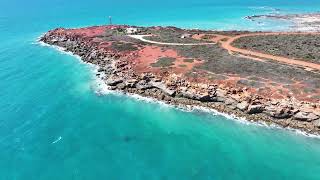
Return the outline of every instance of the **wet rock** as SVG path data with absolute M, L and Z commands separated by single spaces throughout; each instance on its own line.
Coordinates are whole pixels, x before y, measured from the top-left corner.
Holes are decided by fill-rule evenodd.
M 190 90 L 188 91 L 182 92 L 183 97 L 185 97 L 189 99 L 198 100 L 198 101 L 207 102 L 214 101 L 210 96 L 210 95 L 206 93 L 202 93 Z
M 319 117 L 313 113 L 303 112 L 299 112 L 297 113 L 293 116 L 294 118 L 294 119 L 302 121 L 313 121 L 318 119 Z
M 320 128 L 320 119 L 316 120 L 312 122 L 314 126 Z
M 154 78 L 153 81 L 156 82 L 161 82 L 161 79 L 159 78 Z
M 59 42 L 59 39 L 58 38 L 54 38 L 48 41 L 51 41 L 53 43 Z
M 290 118 L 293 114 L 293 113 L 290 109 L 283 107 L 273 106 L 269 106 L 265 108 L 265 113 L 270 116 L 278 119 Z
M 119 83 L 118 85 L 117 83 L 117 88 L 121 90 L 122 90 L 126 88 L 126 85 L 123 83 Z
M 97 71 L 99 72 L 103 72 L 104 70 L 104 69 L 100 67 Z
M 248 108 L 247 113 L 250 114 L 254 114 L 261 113 L 265 110 L 264 109 L 263 105 L 250 105 Z
M 90 54 L 88 59 L 96 59 L 97 57 L 97 52 L 96 51 L 92 51 Z
M 210 98 L 209 102 L 223 102 L 226 100 L 222 97 L 210 96 Z
M 292 114 L 290 111 L 284 110 L 279 110 L 275 112 L 272 117 L 273 117 L 280 119 L 289 118 L 293 115 Z
M 109 89 L 112 90 L 116 90 L 118 88 L 115 86 L 110 86 Z
M 225 102 L 226 99 L 223 97 L 212 97 L 211 100 L 215 102 Z
M 153 86 L 145 81 L 146 80 L 141 80 L 143 81 L 140 81 L 136 84 L 136 88 L 140 90 L 144 90 L 152 88 Z
M 181 92 L 180 92 L 182 96 L 189 99 L 193 99 L 194 97 L 194 93 L 196 92 L 192 92 L 190 89 L 189 91 L 187 87 L 182 87 L 180 88 Z
M 144 80 L 149 80 L 155 77 L 153 76 L 155 75 L 148 73 L 144 73 L 140 75 L 141 79 Z
M 160 94 L 156 97 L 159 98 L 157 99 L 164 100 L 165 96 L 164 94 Z
M 154 87 L 161 90 L 162 91 L 170 96 L 174 96 L 176 92 L 177 91 L 167 88 L 165 84 L 161 82 L 157 82 L 151 81 L 150 84 Z
M 233 105 L 229 106 L 228 106 L 231 110 L 235 110 L 237 107 Z
M 228 98 L 225 100 L 225 104 L 228 105 L 236 104 L 237 103 L 234 99 Z
M 163 100 L 167 102 L 170 102 L 171 100 L 172 99 L 168 96 L 164 96 Z
M 195 100 L 198 100 L 204 102 L 208 102 L 212 101 L 211 97 L 208 93 L 204 93 L 198 92 L 200 93 L 196 93 L 194 96 Z
M 314 114 L 320 117 L 320 111 L 313 111 Z
M 236 105 L 237 109 L 241 110 L 242 111 L 248 110 L 247 109 L 249 105 L 248 102 L 244 101 L 240 103 L 239 103 Z
M 281 111 L 276 111 L 272 116 L 272 117 L 280 119 L 289 118 L 293 115 L 287 111 L 285 111 L 279 110 Z
M 130 79 L 126 81 L 125 84 L 126 86 L 131 88 L 135 87 L 135 86 L 138 81 L 139 80 L 134 79 Z
M 123 79 L 118 77 L 110 77 L 107 81 L 107 85 L 112 86 L 114 86 L 118 84 L 123 82 Z
M 219 97 L 225 97 L 226 93 L 226 92 L 220 89 L 217 89 L 216 92 L 216 96 Z

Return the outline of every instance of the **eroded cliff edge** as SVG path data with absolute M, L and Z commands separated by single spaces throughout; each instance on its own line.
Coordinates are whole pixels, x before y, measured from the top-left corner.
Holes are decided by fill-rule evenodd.
M 72 29 L 59 28 L 48 32 L 39 40 L 48 44 L 58 46 L 79 56 L 85 62 L 97 65 L 99 69 L 97 75 L 112 89 L 154 98 L 175 105 L 194 105 L 207 107 L 226 113 L 233 114 L 251 121 L 262 121 L 277 124 L 283 127 L 290 127 L 318 135 L 320 131 L 320 107 L 319 103 L 320 95 L 319 87 L 320 83 L 319 71 L 315 69 L 311 70 L 306 68 L 293 66 L 266 59 L 260 59 L 256 57 L 249 57 L 236 53 L 229 52 L 221 47 L 228 38 L 251 32 L 239 32 L 235 31 L 223 32 L 178 29 L 174 27 L 151 27 L 147 28 L 124 26 L 97 26 L 88 28 Z M 150 41 L 159 42 L 176 43 L 175 45 L 150 43 L 131 37 L 132 34 L 143 36 Z M 176 45 L 180 43 L 186 45 Z

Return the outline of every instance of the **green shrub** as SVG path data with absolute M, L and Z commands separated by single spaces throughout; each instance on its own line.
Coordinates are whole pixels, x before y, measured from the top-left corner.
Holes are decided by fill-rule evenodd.
M 173 65 L 174 65 L 174 61 L 176 60 L 175 58 L 167 57 L 162 57 L 158 59 L 156 63 L 152 63 L 151 66 L 154 67 L 169 67 Z
M 113 50 L 114 49 L 120 51 L 134 51 L 139 49 L 135 46 L 135 45 L 131 43 L 117 42 L 113 42 L 111 46 Z
M 184 59 L 183 61 L 185 62 L 192 63 L 194 62 L 194 59 Z

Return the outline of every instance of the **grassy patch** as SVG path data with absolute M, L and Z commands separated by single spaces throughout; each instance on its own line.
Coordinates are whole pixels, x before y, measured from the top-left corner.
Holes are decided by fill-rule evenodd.
M 186 77 L 194 78 L 198 78 L 198 74 L 195 72 L 188 72 L 184 75 L 186 75 Z
M 303 92 L 306 93 L 316 93 L 316 89 L 311 88 L 307 87 L 309 88 L 303 88 Z
M 113 42 L 111 46 L 112 48 L 112 49 L 120 51 L 134 51 L 139 49 L 135 46 L 135 45 L 131 43 L 119 42 Z
M 311 98 L 316 99 L 320 100 L 320 95 L 316 95 Z
M 192 37 L 181 38 L 181 36 L 185 34 L 191 35 L 195 34 L 193 32 L 186 30 L 173 27 L 168 27 L 164 28 L 156 29 L 151 28 L 146 32 L 152 34 L 156 36 L 152 36 L 146 37 L 144 38 L 150 40 L 154 41 L 172 43 L 197 43 L 204 42 L 204 40 L 199 40 L 191 38 Z
M 257 88 L 262 87 L 265 85 L 262 83 L 257 81 L 245 80 L 240 80 L 236 83 L 239 85 L 242 85 L 247 86 L 254 87 Z
M 194 62 L 194 59 L 184 59 L 183 61 L 185 62 L 192 63 Z
M 179 67 L 180 67 L 184 68 L 188 66 L 184 64 L 180 64 Z
M 220 40 L 224 42 L 227 41 L 228 39 L 229 38 L 224 38 Z
M 156 63 L 152 63 L 151 66 L 154 67 L 169 67 L 173 65 L 174 65 L 175 60 L 176 60 L 175 58 L 167 57 L 161 57 L 163 58 L 159 58 Z
M 201 37 L 201 39 L 206 40 L 210 40 L 215 37 L 217 37 L 215 35 L 205 34 L 205 35 Z
M 232 44 L 240 48 L 249 49 L 251 50 L 264 52 L 269 54 L 303 60 L 315 63 L 320 63 L 320 36 L 318 35 L 269 35 L 267 36 L 257 36 L 243 37 L 237 40 Z

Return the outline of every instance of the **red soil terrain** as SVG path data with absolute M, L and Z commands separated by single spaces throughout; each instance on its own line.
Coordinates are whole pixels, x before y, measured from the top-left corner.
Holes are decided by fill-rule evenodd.
M 137 72 L 143 73 L 147 72 L 158 73 L 162 71 L 168 71 L 172 73 L 180 74 L 184 74 L 191 71 L 192 70 L 194 66 L 201 64 L 201 60 L 196 60 L 192 62 L 187 62 L 185 61 L 187 58 L 179 56 L 177 52 L 175 50 L 171 49 L 167 49 L 156 46 L 145 46 L 145 47 L 139 50 L 137 54 L 138 54 L 138 57 L 134 60 L 135 62 L 135 67 L 134 67 Z M 160 67 L 152 67 L 152 64 L 157 62 L 158 59 L 163 57 L 170 58 L 174 58 L 175 60 L 174 65 L 164 69 Z
M 285 35 L 320 35 L 320 33 L 316 32 L 311 33 L 291 32 L 286 32 L 276 33 L 270 32 L 266 33 L 262 32 L 260 33 L 250 33 L 244 34 L 234 35 L 208 34 L 194 34 L 192 38 L 200 40 L 204 38 L 208 39 L 212 41 L 220 44 L 220 46 L 228 51 L 230 55 L 234 55 L 247 58 L 255 61 L 266 62 L 266 60 L 271 60 L 276 61 L 289 65 L 301 67 L 307 71 L 311 71 L 315 73 L 319 73 L 320 68 L 320 64 L 307 62 L 308 61 L 295 59 L 285 57 L 272 55 L 261 52 L 238 48 L 233 46 L 232 43 L 238 39 L 253 36 Z M 290 84 L 290 89 L 288 89 L 288 84 L 282 84 L 266 79 L 264 80 L 262 88 L 250 89 L 253 92 L 264 96 L 272 98 L 279 99 L 290 97 L 294 97 L 302 101 L 319 102 L 320 92 L 319 88 L 315 90 L 308 91 L 308 85 L 301 81 L 292 80 L 295 81 Z M 236 77 L 230 76 L 224 80 L 219 81 L 220 84 L 225 84 L 229 86 L 236 87 L 240 80 L 249 80 L 244 77 Z
M 162 46 L 146 43 L 144 44 L 129 37 L 124 37 L 108 41 L 103 39 L 105 33 L 108 31 L 119 28 L 119 26 L 95 26 L 93 27 L 74 29 L 60 29 L 61 33 L 77 35 L 97 43 L 99 48 L 103 49 L 116 51 L 120 57 L 130 60 L 131 66 L 134 71 L 138 73 L 144 73 L 149 72 L 157 74 L 175 74 L 185 76 L 190 82 L 217 83 L 222 87 L 239 88 L 245 88 L 250 92 L 255 93 L 270 98 L 275 98 L 279 99 L 289 97 L 294 97 L 300 100 L 312 102 L 319 102 L 320 96 L 320 90 L 318 89 L 308 91 L 308 84 L 299 81 L 295 81 L 289 84 L 284 83 L 282 84 L 266 78 L 260 77 L 259 83 L 258 87 L 248 86 L 240 82 L 250 81 L 250 76 L 246 77 L 234 74 L 209 72 L 195 68 L 204 63 L 204 60 L 198 58 L 190 62 L 185 61 L 189 57 L 185 57 L 178 53 L 175 49 L 168 46 Z M 265 62 L 266 59 L 277 61 L 291 65 L 296 65 L 306 67 L 306 70 L 320 69 L 320 65 L 318 64 L 312 63 L 281 57 L 241 49 L 231 46 L 232 42 L 241 37 L 249 36 L 248 34 L 232 35 L 232 36 L 217 34 L 210 34 L 208 39 L 214 42 L 219 43 L 221 47 L 227 50 L 231 54 L 240 53 L 240 56 L 256 61 L 260 61 Z M 168 67 L 153 67 L 152 64 L 157 62 L 161 57 L 166 57 L 175 59 L 172 66 Z M 138 49 L 119 51 L 116 49 L 112 49 L 112 43 L 119 42 L 126 44 L 133 44 Z M 196 34 L 191 37 L 199 40 L 203 38 L 206 34 Z M 269 35 L 265 33 L 252 33 L 252 35 Z M 128 27 L 126 26 L 121 26 L 121 28 Z M 213 76 L 216 78 L 209 78 Z
M 136 36 L 128 36 L 126 30 L 127 26 L 97 26 L 88 28 L 72 29 L 56 29 L 48 32 L 41 40 L 49 44 L 60 46 L 80 56 L 86 62 L 98 65 L 99 69 L 97 75 L 103 74 L 102 79 L 114 90 L 116 89 L 131 93 L 135 93 L 153 97 L 171 103 L 197 104 L 203 101 L 202 105 L 225 112 L 239 113 L 250 119 L 271 121 L 285 127 L 291 127 L 320 133 L 320 72 L 318 68 L 319 64 L 311 62 L 307 62 L 302 59 L 299 60 L 233 47 L 232 41 L 251 35 L 246 32 L 211 32 L 182 30 L 177 28 L 169 28 L 155 27 L 145 28 Z M 150 42 L 144 40 L 145 35 L 155 35 L 161 37 Z M 180 35 L 186 33 L 191 33 L 185 40 Z M 257 36 L 266 36 L 266 33 L 251 33 Z M 160 43 L 158 39 L 163 39 L 167 43 Z
M 99 36 L 99 35 L 103 35 L 107 30 L 111 30 L 120 27 L 118 26 L 94 26 L 90 27 L 82 28 L 73 29 L 69 29 L 67 32 L 67 33 L 79 35 L 83 37 L 93 38 Z M 65 33 L 66 33 L 66 31 L 62 29 L 60 30 Z M 119 26 L 122 27 L 128 27 L 126 26 Z

